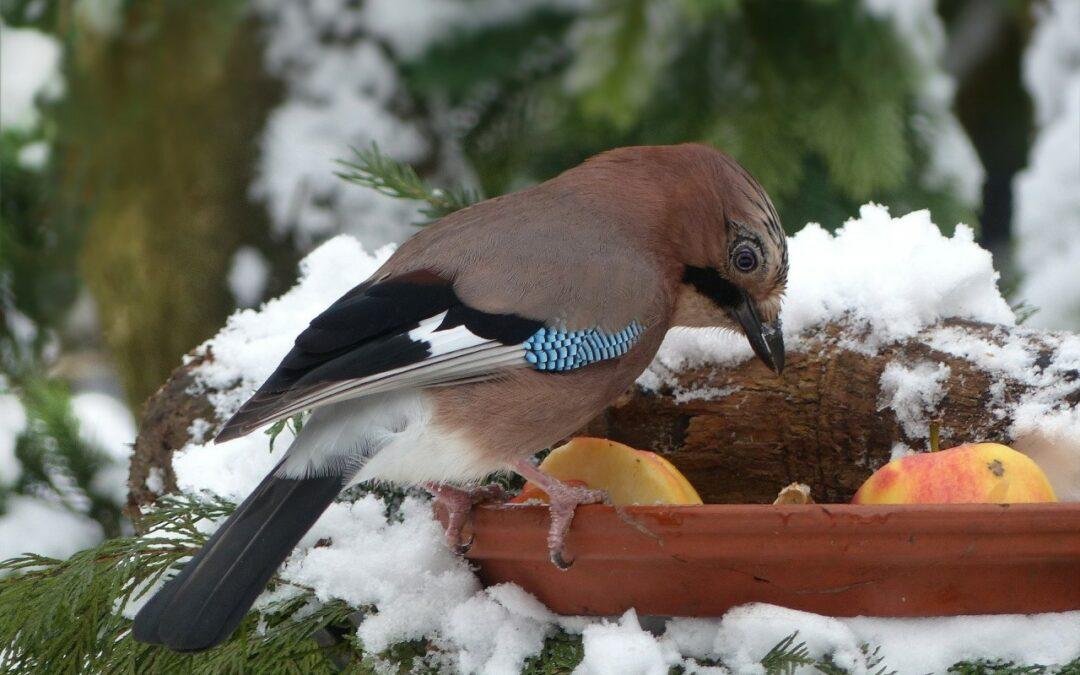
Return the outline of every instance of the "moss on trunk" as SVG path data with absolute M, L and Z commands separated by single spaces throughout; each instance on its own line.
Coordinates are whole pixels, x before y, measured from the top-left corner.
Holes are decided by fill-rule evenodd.
M 115 360 L 129 401 L 137 406 L 164 381 L 180 356 L 216 331 L 233 305 L 225 280 L 232 254 L 243 242 L 269 242 L 264 210 L 246 198 L 256 158 L 258 134 L 280 87 L 263 74 L 257 26 L 245 16 L 239 3 L 197 2 L 134 3 L 126 6 L 123 27 L 112 39 L 75 26 L 67 111 L 70 116 L 66 149 L 65 193 L 86 215 L 86 237 L 80 260 L 81 271 L 97 304 L 106 342 Z

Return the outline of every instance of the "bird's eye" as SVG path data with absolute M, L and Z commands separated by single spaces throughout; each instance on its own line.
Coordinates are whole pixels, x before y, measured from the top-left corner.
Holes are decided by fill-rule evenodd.
M 733 257 L 733 261 L 736 268 L 740 271 L 746 273 L 750 272 L 758 267 L 758 256 L 752 248 L 748 246 L 743 246 L 736 250 Z

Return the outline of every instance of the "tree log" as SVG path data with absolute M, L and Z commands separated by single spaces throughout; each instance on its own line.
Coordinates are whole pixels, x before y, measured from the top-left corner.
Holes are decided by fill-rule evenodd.
M 1038 393 L 1033 385 L 932 347 L 930 337 L 937 328 L 952 328 L 987 345 L 1017 344 L 1036 356 L 1036 368 L 1045 368 L 1054 361 L 1057 342 L 1050 333 L 951 319 L 908 340 L 880 348 L 872 354 L 844 347 L 851 328 L 835 323 L 799 341 L 799 350 L 789 354 L 786 370 L 778 377 L 755 359 L 731 368 L 711 366 L 691 368 L 674 375 L 674 382 L 657 392 L 633 388 L 581 431 L 583 435 L 601 436 L 666 455 L 688 478 L 707 503 L 771 503 L 781 488 L 794 481 L 808 483 L 817 502 L 846 502 L 872 471 L 887 461 L 897 442 L 919 450 L 925 448 L 930 419 L 942 419 L 941 447 L 968 441 L 990 440 L 1013 443 L 1008 404 Z M 150 466 L 158 466 L 171 477 L 168 460 L 194 420 L 209 410 L 204 398 L 186 393 L 197 361 L 179 369 L 147 404 L 132 466 L 130 500 L 134 507 L 153 497 L 142 485 Z M 924 412 L 926 424 L 913 428 L 910 414 L 899 420 L 882 385 L 882 375 L 891 362 L 910 368 L 923 364 L 948 366 L 939 394 Z M 1059 404 L 1069 409 L 1080 405 L 1080 373 L 1069 371 L 1053 384 L 1058 392 L 1064 381 L 1067 390 Z

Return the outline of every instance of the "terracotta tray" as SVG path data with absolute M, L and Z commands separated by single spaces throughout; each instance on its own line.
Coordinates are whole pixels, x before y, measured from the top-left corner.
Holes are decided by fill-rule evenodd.
M 548 562 L 545 544 L 548 518 L 545 506 L 478 507 L 473 514 L 474 545 L 469 554 L 484 585 L 515 581 L 559 614 L 617 615 L 634 606 L 641 615 L 718 616 L 734 605 L 757 601 L 830 615 L 924 616 L 999 613 L 1029 613 L 1080 609 L 1080 504 L 1067 504 L 865 506 L 843 505 L 712 505 L 688 507 L 625 507 L 622 519 L 612 507 L 594 505 L 579 508 L 568 539 L 568 555 L 576 560 L 571 570 L 562 573 Z

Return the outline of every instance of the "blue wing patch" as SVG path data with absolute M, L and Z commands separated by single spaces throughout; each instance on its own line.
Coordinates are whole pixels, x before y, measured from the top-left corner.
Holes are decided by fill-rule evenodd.
M 599 329 L 591 329 L 571 331 L 542 327 L 524 342 L 525 358 L 536 370 L 559 372 L 573 370 L 597 362 L 622 356 L 631 348 L 644 331 L 644 326 L 633 320 L 628 326 L 620 331 L 612 333 Z

